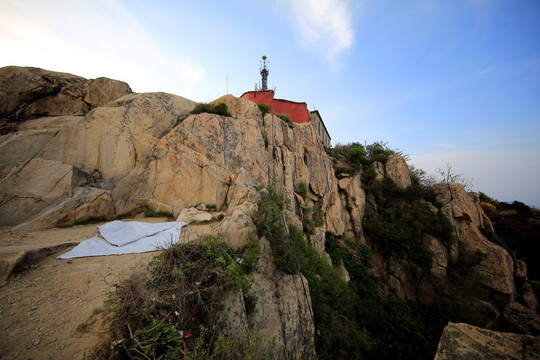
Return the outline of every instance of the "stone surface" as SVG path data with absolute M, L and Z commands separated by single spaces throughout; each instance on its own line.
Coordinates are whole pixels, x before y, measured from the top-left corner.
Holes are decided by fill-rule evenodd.
M 392 180 L 400 187 L 406 188 L 412 185 L 411 180 L 409 167 L 403 157 L 393 154 L 389 156 L 387 161 L 385 165 L 386 173 L 386 177 Z
M 540 358 L 540 338 L 531 336 L 521 335 L 510 333 L 503 333 L 480 328 L 461 323 L 449 323 L 445 328 L 441 337 L 435 357 L 436 360 L 473 359 L 497 360 L 501 359 L 531 360 Z
M 473 269 L 479 276 L 480 282 L 496 293 L 500 300 L 504 302 L 510 302 L 515 294 L 514 273 L 514 263 L 511 257 L 505 249 L 489 241 L 482 233 L 480 229 L 484 227 L 491 228 L 491 224 L 483 212 L 479 204 L 474 202 L 472 198 L 468 195 L 460 184 L 443 182 L 435 185 L 435 189 L 437 193 L 437 200 L 443 204 L 442 210 L 454 226 L 458 242 L 457 246 L 453 250 L 451 256 L 457 257 L 461 261 L 474 264 Z
M 195 222 L 199 223 L 200 222 L 207 222 L 213 219 L 212 215 L 208 212 L 199 210 L 193 207 L 189 208 L 185 208 L 180 214 L 175 221 L 190 223 Z
M 132 94 L 126 83 L 104 78 L 88 80 L 72 75 L 31 68 L 8 67 L 0 69 L 0 121 L 17 121 L 16 131 L 0 136 L 0 150 L 3 155 L 0 159 L 0 224 L 22 226 L 26 223 L 32 228 L 66 225 L 90 217 L 112 217 L 125 212 L 117 212 L 125 207 L 113 205 L 109 194 L 119 180 L 135 167 L 138 161 L 147 153 L 151 151 L 157 142 L 188 114 L 196 103 L 181 97 L 163 93 Z M 171 211 L 171 205 L 153 202 L 149 198 L 138 202 L 139 208 L 151 204 L 160 210 Z M 95 187 L 109 192 L 98 199 L 84 194 Z M 58 107 L 59 96 L 69 96 L 70 100 L 65 102 L 66 109 Z M 86 107 L 80 111 L 65 110 L 74 108 L 82 101 Z
M 536 313 L 531 312 L 530 310 L 521 304 L 516 302 L 511 302 L 505 307 L 504 311 L 503 316 L 509 326 L 511 331 L 522 334 L 530 335 L 534 335 L 536 336 L 540 335 L 540 320 Z
M 433 262 L 431 272 L 436 278 L 441 279 L 446 279 L 449 258 L 447 246 L 438 239 L 430 235 L 425 235 L 424 244 L 429 251 L 433 254 Z
M 128 85 L 124 82 L 103 78 L 92 80 L 87 80 L 81 77 L 69 74 L 50 71 L 37 68 L 9 66 L 0 68 L 0 119 L 11 121 L 20 121 L 43 116 L 84 115 L 93 108 L 107 104 L 111 101 L 132 92 Z
M 301 359 L 309 359 L 315 357 L 314 335 L 315 329 L 308 284 L 306 279 L 301 275 L 288 275 L 276 269 L 271 260 L 269 244 L 266 240 L 261 239 L 261 255 L 254 274 L 251 292 L 258 299 L 254 313 L 249 320 L 250 325 L 255 328 L 263 335 L 270 339 L 274 337 L 276 345 L 276 354 L 278 358 Z
M 347 284 L 350 280 L 350 276 L 348 271 L 344 265 L 342 258 L 336 268 L 336 269 L 342 281 L 347 282 Z
M 365 211 L 365 206 L 366 198 L 365 193 L 361 185 L 361 174 L 357 173 L 350 177 L 346 177 L 339 180 L 339 187 L 342 191 L 343 197 L 343 206 L 348 205 L 349 212 L 346 207 L 342 212 L 342 217 L 343 221 L 346 225 L 345 233 L 348 235 L 345 237 L 351 240 L 359 238 L 361 243 L 365 244 L 366 243 L 363 232 L 362 221 Z
M 373 168 L 376 174 L 375 180 L 382 180 L 386 177 L 386 173 L 384 164 L 380 162 L 374 162 L 372 165 Z
M 76 176 L 72 166 L 53 161 L 35 158 L 12 169 L 4 178 L 0 180 L 0 225 L 15 225 L 21 222 L 21 219 L 26 219 L 37 214 L 60 199 L 71 195 L 76 183 Z

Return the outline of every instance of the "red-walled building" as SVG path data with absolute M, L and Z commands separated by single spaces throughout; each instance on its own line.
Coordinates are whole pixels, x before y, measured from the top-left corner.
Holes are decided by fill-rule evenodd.
M 264 103 L 268 104 L 274 114 L 286 114 L 293 123 L 304 123 L 312 120 L 319 136 L 325 147 L 331 147 L 330 137 L 326 128 L 318 111 L 314 115 L 314 112 L 310 113 L 305 102 L 297 102 L 281 99 L 274 99 L 274 90 L 262 90 L 260 91 L 249 91 L 243 94 L 241 97 L 257 103 L 257 104 Z
M 296 102 L 280 99 L 274 99 L 274 90 L 264 90 L 262 91 L 251 91 L 244 93 L 241 97 L 252 101 L 258 104 L 265 103 L 271 107 L 271 111 L 275 114 L 287 114 L 292 123 L 304 123 L 310 120 L 310 115 L 305 102 Z

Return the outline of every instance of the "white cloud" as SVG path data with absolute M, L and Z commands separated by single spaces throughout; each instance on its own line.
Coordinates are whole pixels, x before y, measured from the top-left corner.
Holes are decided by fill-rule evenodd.
M 351 11 L 348 0 L 289 0 L 289 4 L 293 11 L 295 25 L 298 26 L 302 40 L 307 42 L 311 46 L 315 46 L 317 49 L 325 52 L 327 60 L 333 65 L 339 53 L 347 49 L 353 45 L 354 41 L 354 33 L 352 25 Z
M 7 0 L 0 4 L 0 47 L 3 53 L 0 61 L 0 65 L 34 66 L 56 71 L 67 72 L 89 78 L 104 76 L 128 82 L 134 91 L 144 92 L 155 91 L 165 91 L 188 97 L 195 96 L 206 70 L 195 61 L 184 54 L 176 54 L 176 50 L 165 47 L 153 38 L 148 30 L 152 25 L 137 17 L 126 7 L 117 1 L 105 1 L 97 0 L 92 2 L 70 1 L 52 1 L 43 2 L 28 0 L 11 1 Z

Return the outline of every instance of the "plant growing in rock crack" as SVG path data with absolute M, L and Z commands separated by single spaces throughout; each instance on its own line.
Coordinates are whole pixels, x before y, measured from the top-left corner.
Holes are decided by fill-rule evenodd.
M 259 110 L 260 109 L 262 117 L 264 118 L 265 114 L 271 112 L 271 106 L 265 103 L 259 103 L 258 106 Z
M 211 359 L 215 348 L 216 342 L 224 328 L 220 321 L 221 303 L 224 295 L 230 292 L 240 292 L 252 311 L 257 298 L 248 295 L 250 284 L 245 274 L 251 270 L 258 253 L 258 240 L 249 239 L 245 252 L 236 253 L 224 244 L 216 237 L 209 237 L 199 241 L 171 246 L 160 253 L 149 265 L 149 275 L 135 274 L 118 286 L 109 306 L 114 314 L 111 324 L 111 334 L 113 339 L 122 341 L 110 353 L 99 355 L 105 358 L 116 358 L 120 357 L 174 359 L 190 356 L 191 349 L 197 342 L 199 354 L 203 350 Z M 182 331 L 193 334 L 193 343 L 189 344 L 180 335 Z M 248 349 L 249 338 L 246 344 L 242 341 L 233 344 L 237 347 Z M 240 265 L 235 260 L 239 257 L 246 258 L 245 265 Z
M 308 184 L 304 182 L 299 182 L 295 190 L 295 192 L 301 196 L 305 201 L 308 197 Z
M 207 103 L 202 103 L 197 105 L 189 114 L 211 113 L 219 115 L 228 116 L 232 116 L 226 104 L 222 102 L 221 102 L 217 104 Z

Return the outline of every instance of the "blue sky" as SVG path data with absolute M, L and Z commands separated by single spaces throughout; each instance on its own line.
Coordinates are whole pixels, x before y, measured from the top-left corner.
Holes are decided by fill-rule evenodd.
M 210 101 L 228 92 L 238 97 L 259 82 L 259 60 L 264 53 L 270 61 L 269 88 L 276 88 L 276 97 L 306 102 L 310 110 L 316 108 L 322 115 L 334 143 L 384 141 L 410 155 L 412 164 L 434 174 L 436 169 L 450 163 L 455 172 L 473 179 L 474 188 L 503 201 L 518 200 L 540 208 L 540 0 L 375 1 L 312 0 L 160 1 L 0 0 L 0 65 L 36 66 L 51 70 L 73 73 L 88 78 L 103 76 L 127 81 L 135 92 L 166 91 L 198 101 Z

